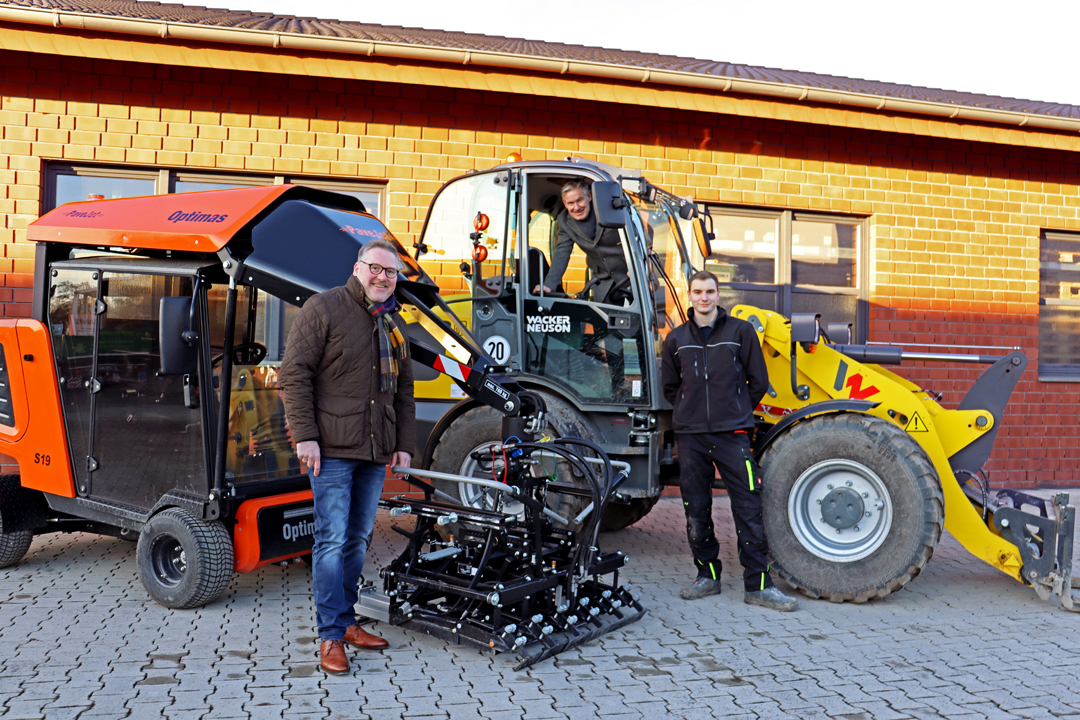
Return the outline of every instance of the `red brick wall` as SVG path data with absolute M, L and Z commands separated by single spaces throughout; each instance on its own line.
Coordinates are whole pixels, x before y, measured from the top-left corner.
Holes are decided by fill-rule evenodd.
M 442 182 L 472 168 L 489 167 L 514 150 L 528 159 L 559 158 L 572 154 L 646 171 L 654 182 L 705 201 L 850 214 L 869 218 L 871 340 L 1021 346 L 1033 362 L 1014 396 L 990 466 L 995 484 L 1076 483 L 1080 453 L 1077 404 L 1080 384 L 1037 382 L 1039 236 L 1041 229 L 1080 230 L 1080 153 L 921 135 L 927 120 L 900 117 L 911 132 L 894 132 L 610 102 L 598 102 L 533 95 L 463 90 L 441 87 L 149 65 L 0 51 L 0 241 L 0 308 L 7 317 L 28 315 L 32 247 L 25 242 L 25 227 L 40 211 L 43 162 L 49 159 L 274 173 L 299 173 L 387 182 L 389 226 L 408 246 L 422 226 L 426 206 Z M 953 406 L 982 368 L 939 365 L 904 369 L 915 382 L 928 383 Z M 971 131 L 973 139 L 995 134 L 982 127 Z

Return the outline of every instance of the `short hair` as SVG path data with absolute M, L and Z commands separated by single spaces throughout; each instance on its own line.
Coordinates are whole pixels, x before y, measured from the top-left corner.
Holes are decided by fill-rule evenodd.
M 577 178 L 566 181 L 562 186 L 560 192 L 560 198 L 565 198 L 565 195 L 572 190 L 578 189 L 589 195 L 591 186 L 589 182 L 581 178 Z
M 711 280 L 715 285 L 718 290 L 720 283 L 716 274 L 710 271 L 704 270 L 699 270 L 692 275 L 689 282 L 691 284 L 696 280 Z
M 358 251 L 357 262 L 363 261 L 363 259 L 370 250 L 377 249 L 385 250 L 397 256 L 399 249 L 387 240 L 380 238 L 374 238 L 366 242 Z

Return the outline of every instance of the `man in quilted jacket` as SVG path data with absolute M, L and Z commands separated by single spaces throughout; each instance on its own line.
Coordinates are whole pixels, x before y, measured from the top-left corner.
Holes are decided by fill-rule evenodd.
M 409 467 L 415 443 L 415 421 L 412 372 L 405 323 L 399 316 L 395 293 L 399 263 L 395 246 L 382 239 L 372 239 L 359 250 L 358 259 L 346 284 L 311 297 L 303 306 L 290 331 L 280 373 L 280 387 L 298 458 L 307 466 L 314 497 L 315 534 L 312 562 L 313 589 L 320 643 L 320 667 L 332 674 L 346 674 L 350 668 L 343 644 L 379 649 L 388 643 L 357 626 L 354 611 L 363 564 L 371 537 L 387 465 Z

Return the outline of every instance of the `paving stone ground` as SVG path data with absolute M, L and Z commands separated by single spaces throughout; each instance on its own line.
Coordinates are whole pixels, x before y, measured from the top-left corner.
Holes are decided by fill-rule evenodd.
M 25 560 L 0 572 L 0 716 L 6 720 L 36 719 L 371 718 L 533 719 L 562 718 L 834 718 L 838 720 L 889 720 L 905 718 L 1052 718 L 1080 715 L 1080 617 L 1038 600 L 1033 592 L 972 557 L 947 533 L 925 572 L 904 590 L 880 601 L 857 606 L 801 599 L 799 611 L 783 614 L 743 604 L 726 498 L 718 497 L 715 514 L 725 572 L 723 595 L 692 602 L 677 598 L 678 587 L 693 580 L 678 498 L 664 497 L 649 516 L 632 528 L 602 536 L 603 549 L 621 549 L 633 558 L 623 577 L 637 585 L 650 612 L 642 621 L 520 672 L 511 657 L 489 655 L 397 628 L 377 626 L 392 646 L 384 652 L 352 651 L 353 672 L 333 678 L 318 671 L 308 566 L 273 566 L 236 578 L 222 600 L 197 610 L 172 611 L 150 601 L 137 577 L 133 542 L 83 534 L 37 537 Z M 381 511 L 366 573 L 370 578 L 399 552 L 402 538 L 390 529 L 394 520 Z

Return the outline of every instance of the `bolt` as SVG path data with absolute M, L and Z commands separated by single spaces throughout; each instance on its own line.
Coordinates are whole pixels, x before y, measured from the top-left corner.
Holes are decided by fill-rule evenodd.
M 819 499 L 815 501 L 817 502 L 816 503 L 820 505 L 822 501 Z
M 1006 528 L 1010 527 L 1010 523 L 1008 519 L 1002 519 L 1000 523 L 1001 527 Z
M 843 529 L 837 529 L 836 532 L 839 535 L 841 535 L 843 531 L 841 530 Z
M 852 487 L 853 486 L 853 482 L 849 480 L 849 481 L 845 482 L 848 487 Z
M 835 488 L 834 487 L 832 484 L 828 484 L 827 487 L 827 489 L 831 490 Z
M 513 410 L 514 409 L 514 405 L 512 402 L 508 401 L 504 404 L 504 409 L 508 412 Z
M 868 498 L 868 492 L 863 492 L 861 497 Z
M 855 525 L 854 528 L 855 531 L 859 531 L 860 530 L 860 526 L 859 525 Z
M 871 512 L 867 511 L 865 514 L 866 517 L 871 517 Z

